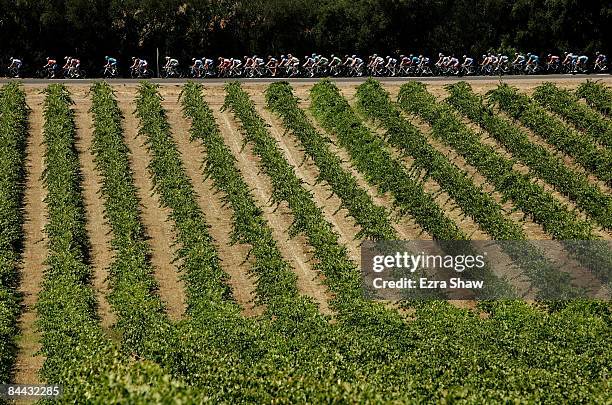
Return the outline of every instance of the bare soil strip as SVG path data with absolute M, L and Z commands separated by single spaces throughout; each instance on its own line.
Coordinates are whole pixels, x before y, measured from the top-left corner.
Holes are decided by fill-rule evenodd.
M 333 313 L 328 304 L 331 297 L 323 282 L 323 276 L 312 267 L 314 261 L 306 238 L 301 235 L 289 239 L 288 231 L 293 221 L 293 216 L 285 201 L 278 206 L 270 206 L 270 200 L 272 193 L 272 187 L 266 175 L 259 171 L 259 159 L 248 145 L 242 148 L 243 138 L 235 121 L 230 112 L 220 112 L 219 108 L 223 103 L 223 91 L 207 91 L 206 98 L 213 111 L 215 118 L 219 125 L 225 142 L 237 159 L 237 166 L 245 180 L 253 191 L 253 196 L 256 202 L 264 210 L 264 217 L 270 225 L 272 233 L 285 260 L 292 265 L 297 277 L 298 289 L 304 294 L 314 299 L 319 305 L 320 311 L 325 314 Z
M 597 185 L 608 194 L 612 194 L 612 189 L 603 182 L 587 171 L 571 157 L 560 151 L 541 137 L 519 122 L 509 117 L 508 114 L 496 108 L 496 112 L 501 116 L 507 119 L 526 132 L 530 141 L 545 148 L 548 151 L 560 158 L 564 164 L 573 170 L 585 174 L 591 183 Z M 541 83 L 533 83 L 535 84 L 519 86 L 519 90 L 531 96 L 535 87 Z M 497 86 L 486 86 L 480 85 L 476 86 L 472 86 L 475 93 L 483 95 L 489 90 Z M 562 82 L 560 86 L 573 91 L 578 85 L 574 83 L 568 87 L 568 82 Z M 548 111 L 548 113 L 562 120 L 562 118 Z
M 557 200 L 567 206 L 569 210 L 576 212 L 578 218 L 582 220 L 588 220 L 589 216 L 577 206 L 574 202 L 564 195 L 560 193 L 551 185 L 541 178 L 527 166 L 517 161 L 513 166 L 513 170 L 532 176 L 532 181 L 540 186 L 547 192 L 554 196 Z M 476 133 L 480 135 L 480 139 L 483 143 L 493 147 L 497 151 L 501 154 L 510 159 L 514 159 L 513 155 L 509 152 L 496 140 L 489 136 L 487 132 L 482 130 L 479 126 L 462 117 L 463 122 Z M 611 237 L 608 232 L 592 221 L 594 225 L 593 231 L 595 235 L 607 239 Z M 567 162 L 568 157 L 557 152 L 552 152 L 560 158 L 566 166 L 572 166 Z M 608 188 L 600 180 L 594 180 L 605 192 Z M 593 176 L 586 173 L 581 169 L 577 171 L 586 174 L 590 181 L 593 181 Z M 522 125 L 516 121 L 515 125 Z M 528 130 L 524 126 L 523 129 Z M 531 138 L 532 142 L 535 139 Z
M 132 101 L 136 95 L 134 88 L 127 90 L 117 89 L 118 104 L 125 118 L 124 123 L 124 137 L 130 151 L 131 168 L 134 173 L 134 179 L 137 190 L 137 194 L 142 206 L 141 218 L 149 237 L 149 244 L 151 248 L 151 262 L 155 271 L 155 277 L 159 284 L 159 294 L 165 305 L 166 311 L 171 319 L 181 319 L 186 309 L 186 301 L 184 285 L 173 262 L 175 249 L 174 243 L 176 235 L 169 218 L 170 209 L 160 207 L 158 194 L 153 192 L 153 184 L 147 168 L 151 159 L 142 137 L 137 136 L 139 125 L 138 119 L 133 113 L 135 107 Z
M 312 192 L 317 204 L 322 210 L 326 220 L 333 225 L 334 229 L 339 234 L 339 242 L 347 247 L 351 259 L 356 263 L 360 263 L 360 249 L 361 241 L 354 239 L 360 229 L 345 207 L 339 210 L 342 203 L 340 199 L 326 182 L 315 184 L 320 171 L 311 159 L 304 153 L 298 140 L 290 134 L 286 134 L 282 123 L 278 118 L 263 107 L 263 100 L 251 91 L 251 96 L 255 102 L 256 110 L 260 115 L 270 126 L 270 133 L 275 138 L 289 163 L 293 166 L 297 176 L 304 182 L 304 187 Z
M 392 214 L 394 223 L 394 228 L 401 240 L 431 239 L 431 236 L 424 232 L 420 226 L 407 216 L 401 215 L 396 211 L 393 211 L 393 197 L 388 193 L 381 193 L 374 187 L 369 184 L 362 173 L 359 172 L 351 163 L 350 157 L 346 151 L 336 145 L 335 138 L 320 127 L 312 115 L 309 110 L 308 92 L 308 88 L 302 87 L 295 87 L 295 93 L 300 99 L 299 105 L 304 111 L 312 124 L 320 133 L 330 138 L 333 141 L 329 145 L 331 151 L 342 159 L 342 167 L 349 172 L 356 178 L 358 185 L 367 191 L 375 204 L 388 208 Z
M 192 182 L 199 206 L 205 214 L 207 223 L 211 226 L 209 231 L 215 242 L 215 246 L 221 260 L 221 266 L 230 277 L 229 282 L 234 298 L 242 308 L 243 316 L 254 316 L 262 314 L 266 307 L 253 303 L 256 297 L 254 280 L 248 273 L 252 263 L 252 258 L 245 262 L 251 245 L 237 243 L 231 244 L 230 234 L 232 230 L 232 209 L 228 206 L 224 206 L 221 198 L 221 194 L 217 191 L 211 178 L 205 178 L 202 168 L 206 153 L 204 146 L 199 142 L 190 142 L 189 137 L 190 121 L 183 117 L 178 99 L 179 90 L 169 89 L 161 92 L 164 97 L 163 105 L 167 112 L 168 119 L 175 142 L 181 154 L 185 169 Z
M 93 139 L 92 118 L 89 112 L 91 101 L 85 89 L 73 89 L 72 93 L 75 104 L 75 120 L 77 131 L 76 147 L 78 151 L 81 165 L 82 181 L 87 230 L 91 248 L 91 264 L 93 272 L 93 283 L 98 303 L 98 313 L 103 329 L 110 329 L 116 320 L 107 298 L 109 291 L 107 280 L 108 273 L 107 268 L 113 260 L 114 254 L 110 243 L 111 239 L 111 230 L 104 216 L 104 204 L 100 194 L 102 180 L 96 168 L 91 150 Z
M 427 178 L 422 182 L 424 190 L 432 194 L 437 205 L 443 209 L 446 215 L 456 223 L 459 227 L 470 239 L 481 240 L 490 239 L 485 230 L 481 229 L 479 224 L 475 222 L 472 218 L 464 214 L 461 208 L 449 194 L 441 188 L 437 181 L 431 178 Z M 394 158 L 403 163 L 409 173 L 415 166 L 415 160 L 410 156 L 404 154 L 399 150 L 389 145 L 388 149 Z M 372 133 L 375 133 L 382 137 L 384 134 L 384 129 L 375 127 L 369 120 L 363 119 L 364 124 L 369 128 Z M 344 95 L 354 106 L 354 101 L 345 94 Z M 417 168 L 420 176 L 423 171 Z
M 44 357 L 36 353 L 41 349 L 40 336 L 35 325 L 36 317 L 35 305 L 41 286 L 47 250 L 44 228 L 46 221 L 46 205 L 44 201 L 46 193 L 42 180 L 42 175 L 44 168 L 43 121 L 43 108 L 42 104 L 44 97 L 37 89 L 28 89 L 27 94 L 27 104 L 32 110 L 29 117 L 29 135 L 26 148 L 27 162 L 27 176 L 25 190 L 25 216 L 24 230 L 25 236 L 20 291 L 23 295 L 23 311 L 20 321 L 20 329 L 21 333 L 17 340 L 18 352 L 15 367 L 14 383 L 19 384 L 40 384 L 38 373 L 44 361 Z
M 404 115 L 404 117 L 418 127 L 428 139 L 429 143 L 436 149 L 445 155 L 452 162 L 467 173 L 475 184 L 480 187 L 492 197 L 503 209 L 514 222 L 521 224 L 523 229 L 530 239 L 551 239 L 541 226 L 526 216 L 525 213 L 515 207 L 511 201 L 504 202 L 504 198 L 484 176 L 479 173 L 477 169 L 466 162 L 464 158 L 457 153 L 454 149 L 433 138 L 431 134 L 431 129 L 429 125 L 413 115 Z M 514 165 L 513 169 L 523 173 L 527 172 L 525 168 L 518 165 Z
M 587 176 L 590 182 L 597 185 L 604 191 L 610 193 L 610 188 L 603 182 L 588 173 L 570 157 L 558 151 L 544 140 L 536 135 L 529 129 L 521 124 L 521 123 L 510 118 L 503 112 L 497 110 L 497 113 L 509 120 L 527 133 L 530 140 L 536 144 L 542 146 L 554 155 L 561 159 L 564 164 L 574 170 Z M 588 219 L 588 215 L 578 208 L 575 203 L 565 196 L 555 190 L 555 188 L 532 172 L 529 167 L 517 161 L 512 168 L 520 173 L 532 175 L 535 182 L 577 214 L 580 219 L 584 220 Z M 482 143 L 490 146 L 507 159 L 514 159 L 514 156 L 500 143 L 479 126 L 459 114 L 463 123 L 479 135 Z M 594 230 L 594 234 L 605 239 L 610 239 L 611 235 L 606 231 L 597 225 Z M 440 101 L 447 96 L 446 92 L 438 89 L 435 93 L 438 97 Z
M 504 112 L 496 108 L 496 112 L 501 116 L 511 121 L 528 135 L 529 140 L 534 143 L 543 147 L 548 151 L 559 158 L 564 164 L 566 166 L 577 172 L 584 174 L 588 179 L 590 183 L 596 185 L 605 192 L 612 195 L 612 188 L 607 185 L 588 171 L 582 166 L 576 162 L 574 158 L 557 149 L 543 138 L 535 133 L 529 128 L 524 125 L 520 122 L 512 119 Z

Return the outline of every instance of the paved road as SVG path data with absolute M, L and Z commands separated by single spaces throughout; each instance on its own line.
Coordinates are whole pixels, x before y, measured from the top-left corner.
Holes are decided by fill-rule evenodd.
M 383 82 L 402 82 L 414 80 L 426 82 L 448 82 L 465 80 L 468 81 L 500 81 L 533 80 L 537 81 L 548 80 L 552 81 L 565 80 L 570 80 L 583 81 L 589 78 L 593 79 L 612 78 L 611 74 L 575 75 L 560 74 L 558 75 L 539 75 L 529 76 L 525 75 L 515 76 L 510 75 L 501 77 L 491 76 L 447 77 L 381 77 L 377 79 Z M 238 79 L 216 78 L 211 78 L 207 79 L 198 79 L 198 81 L 215 85 L 221 85 L 229 81 L 233 81 L 237 80 L 246 83 L 260 83 L 264 84 L 279 81 L 287 80 L 293 83 L 312 83 L 318 81 L 320 78 L 242 78 Z M 46 84 L 54 82 L 59 82 L 69 84 L 88 84 L 102 79 L 56 79 L 52 80 L 46 79 L 35 79 L 28 78 L 20 80 L 25 84 Z M 191 79 L 167 79 L 155 78 L 148 80 L 158 83 L 178 84 L 183 83 Z M 356 83 L 364 82 L 365 78 L 348 77 L 350 78 L 334 78 L 335 82 Z M 107 80 L 115 84 L 121 84 L 138 83 L 141 79 L 131 79 L 120 78 Z M 11 79 L 1 78 L 0 83 L 6 83 Z

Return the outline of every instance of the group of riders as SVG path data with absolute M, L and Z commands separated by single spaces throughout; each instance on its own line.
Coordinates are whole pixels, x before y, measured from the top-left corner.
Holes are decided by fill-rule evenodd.
M 219 57 L 215 60 L 208 57 L 195 57 L 185 66 L 181 66 L 178 59 L 167 55 L 160 74 L 165 78 L 173 78 L 190 77 L 195 78 L 218 77 L 230 78 L 237 77 L 315 77 L 330 76 L 334 77 L 387 76 L 451 76 L 523 74 L 554 73 L 603 73 L 607 71 L 607 57 L 598 51 L 595 55 L 594 62 L 589 66 L 589 56 L 565 52 L 563 56 L 548 54 L 542 62 L 537 54 L 529 53 L 515 53 L 513 57 L 501 54 L 485 53 L 478 61 L 466 55 L 461 58 L 440 53 L 436 62 L 432 64 L 430 58 L 420 55 L 380 56 L 374 53 L 365 60 L 356 55 L 346 55 L 342 57 L 332 54 L 329 58 L 315 53 L 306 56 L 301 60 L 292 54 L 282 55 L 278 58 L 270 55 L 265 59 L 256 55 L 239 58 L 229 58 Z M 48 57 L 40 72 L 40 77 L 55 78 L 85 78 L 85 73 L 78 58 L 66 56 L 60 70 L 57 60 Z M 132 57 L 132 62 L 129 68 L 130 78 L 148 78 L 154 75 L 145 58 Z M 106 55 L 102 75 L 107 78 L 119 77 L 118 59 Z M 19 77 L 23 61 L 12 57 L 8 68 L 10 77 Z
M 83 78 L 86 76 L 85 72 L 81 67 L 81 62 L 77 57 L 65 56 L 63 64 L 61 68 L 56 59 L 49 57 L 46 58 L 46 62 L 39 72 L 39 76 L 45 76 L 52 78 L 60 77 L 75 79 Z M 24 63 L 20 59 L 12 57 L 11 56 L 8 68 L 9 76 L 17 78 L 21 77 L 21 69 Z
M 461 61 L 457 58 L 440 53 L 439 58 L 435 65 L 436 72 L 441 75 L 471 75 L 475 74 L 488 75 L 523 74 L 552 73 L 603 73 L 607 71 L 607 56 L 597 51 L 592 69 L 588 64 L 589 57 L 585 55 L 580 55 L 565 51 L 563 57 L 549 53 L 542 64 L 538 55 L 530 53 L 525 54 L 515 53 L 512 59 L 506 55 L 500 54 L 483 54 L 480 61 L 477 65 L 473 58 L 464 55 Z

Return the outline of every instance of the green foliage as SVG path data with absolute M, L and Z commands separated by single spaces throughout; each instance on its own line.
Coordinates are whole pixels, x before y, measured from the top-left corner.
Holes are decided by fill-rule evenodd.
M 311 96 L 313 112 L 324 128 L 332 132 L 337 136 L 340 145 L 348 151 L 356 168 L 362 172 L 371 184 L 377 186 L 382 193 L 390 192 L 394 199 L 394 204 L 402 214 L 411 214 L 422 229 L 430 233 L 434 238 L 444 240 L 464 240 L 468 237 L 463 234 L 455 223 L 445 215 L 443 211 L 435 202 L 432 195 L 425 192 L 421 183 L 413 179 L 401 163 L 393 158 L 381 139 L 372 134 L 363 124 L 351 109 L 348 103 L 340 94 L 336 86 L 328 80 L 322 80 L 312 87 Z
M 503 157 L 491 147 L 480 142 L 478 135 L 469 129 L 452 110 L 448 105 L 437 103 L 434 96 L 427 92 L 424 83 L 412 82 L 402 86 L 398 101 L 401 107 L 408 111 L 417 114 L 431 124 L 433 135 L 445 143 L 451 146 L 490 181 L 502 195 L 513 201 L 515 206 L 531 217 L 535 222 L 540 223 L 549 234 L 558 239 L 591 239 L 593 236 L 590 224 L 581 220 L 565 206 L 548 193 L 540 186 L 532 182 L 530 178 L 513 170 L 513 162 Z
M 28 128 L 27 121 L 28 110 L 25 99 L 25 93 L 17 83 L 10 83 L 0 89 L 0 383 L 9 383 L 16 352 L 14 339 L 18 333 L 17 320 L 20 313 L 20 295 L 17 290 L 21 257 L 20 252 L 23 239 L 23 216 L 22 212 L 24 188 L 25 168 L 25 148 Z
M 568 90 L 560 89 L 553 82 L 548 82 L 539 86 L 534 90 L 533 97 L 538 103 L 563 117 L 577 128 L 589 135 L 592 139 L 612 150 L 612 121 L 603 117 L 588 107 L 580 103 L 575 95 Z
M 319 134 L 309 121 L 305 114 L 298 106 L 298 99 L 293 95 L 291 86 L 287 81 L 271 84 L 266 91 L 266 99 L 268 107 L 278 114 L 282 119 L 284 124 L 300 142 L 306 153 L 314 162 L 319 170 L 318 181 L 326 181 L 340 198 L 342 202 L 341 207 L 345 207 L 361 228 L 361 231 L 356 234 L 355 239 L 369 238 L 376 240 L 393 240 L 398 238 L 389 219 L 389 213 L 382 207 L 376 206 L 368 195 L 366 191 L 359 187 L 355 178 L 347 171 L 342 168 L 340 158 L 333 153 L 327 144 L 331 141 Z
M 498 104 L 500 108 L 532 130 L 537 134 L 553 145 L 559 150 L 574 158 L 576 162 L 607 184 L 612 186 L 612 150 L 599 149 L 589 136 L 579 133 L 557 118 L 552 116 L 526 95 L 519 93 L 517 89 L 502 83 L 498 88 L 487 93 L 489 100 Z
M 249 255 L 256 259 L 250 271 L 257 277 L 256 293 L 260 303 L 266 304 L 269 312 L 275 315 L 277 306 L 295 305 L 298 299 L 297 280 L 292 268 L 283 258 L 261 208 L 257 206 L 249 188 L 236 166 L 233 154 L 225 144 L 211 111 L 201 95 L 202 89 L 201 85 L 190 83 L 183 88 L 182 101 L 185 116 L 192 119 L 191 137 L 202 142 L 207 150 L 205 169 L 206 174 L 212 177 L 216 187 L 224 193 L 224 199 L 233 210 L 233 224 L 232 241 L 251 245 Z
M 64 85 L 54 84 L 47 87 L 45 102 L 44 144 L 46 148 L 44 180 L 48 192 L 45 200 L 48 211 L 48 222 L 45 228 L 48 241 L 48 254 L 42 287 L 38 297 L 37 308 L 42 347 L 41 352 L 46 358 L 40 374 L 46 382 L 63 385 L 64 391 L 61 400 L 67 404 L 85 400 L 91 401 L 145 403 L 162 403 L 170 398 L 177 400 L 189 398 L 197 402 L 204 400 L 201 394 L 192 391 L 181 382 L 171 378 L 155 365 L 125 360 L 110 340 L 105 337 L 99 325 L 96 310 L 96 300 L 90 283 L 91 269 L 88 264 L 88 245 L 81 188 L 78 155 L 75 148 L 74 139 L 76 133 L 70 96 Z
M 225 107 L 231 108 L 242 124 L 246 141 L 252 143 L 254 152 L 261 158 L 263 171 L 270 177 L 273 187 L 272 202 L 278 204 L 286 200 L 294 216 L 294 221 L 288 233 L 293 236 L 304 232 L 314 249 L 314 255 L 318 262 L 314 267 L 325 275 L 325 282 L 332 293 L 336 295 L 335 305 L 343 305 L 361 297 L 361 282 L 359 272 L 355 265 L 349 258 L 346 248 L 338 242 L 338 235 L 334 232 L 331 224 L 325 220 L 321 208 L 317 206 L 311 193 L 303 187 L 293 168 L 284 157 L 276 142 L 268 132 L 266 123 L 255 111 L 253 103 L 237 82 L 226 85 L 227 93 Z
M 157 190 L 171 209 L 177 231 L 186 264 L 184 271 L 189 301 L 189 317 L 175 324 L 180 341 L 168 351 L 181 355 L 156 358 L 160 364 L 124 355 L 105 337 L 98 323 L 87 258 L 78 159 L 74 146 L 75 131 L 68 91 L 60 84 L 48 87 L 45 107 L 46 184 L 47 188 L 49 256 L 38 307 L 45 360 L 43 376 L 48 382 L 64 384 L 64 403 L 256 403 L 397 402 L 458 401 L 484 403 L 504 402 L 605 403 L 609 398 L 608 371 L 612 353 L 608 303 L 569 302 L 549 313 L 518 302 L 486 303 L 488 317 L 438 301 L 416 305 L 408 323 L 395 312 L 362 300 L 358 287 L 351 283 L 356 270 L 322 216 L 293 173 L 246 95 L 236 83 L 228 86 L 227 102 L 241 121 L 247 138 L 261 157 L 262 167 L 304 228 L 300 229 L 308 238 L 337 298 L 333 302 L 339 313 L 338 322 L 331 323 L 313 313 L 286 305 L 276 307 L 275 316 L 250 319 L 241 317 L 229 293 L 207 230 L 203 212 L 190 202 L 194 195 L 176 152 L 155 85 L 142 84 L 137 102 L 142 128 L 153 157 L 151 171 Z M 113 227 L 114 248 L 142 240 L 129 170 L 121 177 L 119 170 L 125 169 L 125 153 L 115 101 L 107 85 L 94 85 L 95 161 L 103 174 L 115 173 L 121 180 L 104 179 L 106 218 L 124 218 Z M 201 98 L 199 85 L 188 85 L 182 96 L 186 115 L 192 118 L 192 137 L 201 139 L 207 149 L 207 172 L 228 198 L 247 197 L 226 147 L 221 142 L 209 110 Z M 134 292 L 150 299 L 148 264 L 135 267 Z M 126 297 L 124 314 L 139 308 L 137 300 Z M 111 202 L 127 209 L 125 216 L 110 212 Z M 231 183 L 222 177 L 221 167 L 227 169 Z M 118 190 L 125 191 L 126 197 L 117 195 Z M 129 277 L 118 273 L 112 278 Z
M 123 133 L 121 125 L 122 116 L 110 86 L 102 81 L 92 85 L 92 107 L 94 130 L 94 137 L 92 147 L 97 169 L 101 173 L 102 183 L 101 191 L 104 199 L 105 215 L 112 232 L 111 246 L 114 252 L 114 260 L 108 269 L 110 293 L 108 298 L 117 316 L 117 327 L 123 341 L 123 348 L 126 352 L 154 358 L 170 356 L 172 347 L 176 347 L 178 337 L 166 314 L 161 300 L 157 294 L 158 287 L 150 260 L 150 249 L 144 227 L 140 218 L 140 205 L 128 159 L 128 149 L 123 140 Z
M 139 134 L 146 138 L 146 144 L 152 155 L 151 163 L 149 169 L 153 179 L 154 189 L 160 196 L 161 205 L 171 210 L 170 218 L 175 222 L 177 233 L 177 241 L 181 247 L 177 252 L 177 259 L 182 259 L 181 269 L 187 289 L 189 312 L 203 310 L 202 306 L 226 305 L 232 294 L 227 283 L 228 276 L 220 267 L 218 257 L 207 229 L 208 225 L 195 197 L 193 186 L 184 169 L 179 152 L 172 138 L 169 125 L 161 104 L 161 97 L 157 91 L 157 85 L 142 82 L 136 102 L 137 108 L 136 113 L 140 120 Z
M 612 228 L 612 198 L 606 194 L 598 187 L 589 183 L 588 178 L 583 174 L 569 168 L 557 157 L 549 152 L 545 148 L 530 141 L 527 133 L 509 121 L 494 113 L 493 109 L 483 103 L 482 99 L 472 92 L 470 85 L 465 82 L 461 82 L 447 87 L 451 96 L 446 100 L 460 112 L 482 127 L 518 159 L 528 166 L 541 178 L 553 186 L 556 190 L 570 199 L 603 227 L 608 229 Z
M 520 226 L 510 220 L 493 198 L 482 189 L 474 184 L 467 173 L 460 169 L 428 143 L 427 138 L 414 126 L 402 118 L 398 109 L 392 104 L 388 94 L 377 81 L 370 79 L 358 87 L 357 94 L 358 107 L 369 117 L 382 123 L 386 130 L 385 138 L 392 145 L 399 148 L 414 159 L 417 166 L 425 171 L 425 177 L 431 177 L 453 198 L 466 214 L 482 227 L 493 239 L 503 240 L 526 239 Z
M 500 193 L 513 202 L 515 206 L 531 217 L 536 223 L 540 223 L 553 238 L 561 240 L 593 240 L 598 238 L 593 234 L 591 223 L 579 219 L 576 214 L 556 199 L 542 187 L 532 182 L 529 177 L 513 170 L 513 162 L 503 157 L 491 147 L 480 142 L 479 136 L 467 127 L 447 104 L 436 103 L 434 96 L 427 92 L 424 83 L 412 82 L 402 86 L 399 96 L 399 104 L 405 109 L 419 115 L 431 124 L 433 135 L 454 148 L 471 164 L 479 170 L 496 188 Z M 608 247 L 603 243 L 590 242 L 583 244 L 566 244 L 570 251 L 580 262 L 593 271 L 604 282 L 608 282 L 611 276 L 612 260 Z
M 372 119 L 381 122 L 387 131 L 385 137 L 390 143 L 415 159 L 415 164 L 425 170 L 426 176 L 430 176 L 453 198 L 466 214 L 472 217 L 493 239 L 506 241 L 515 240 L 525 240 L 526 236 L 520 226 L 511 221 L 491 196 L 474 184 L 468 174 L 451 162 L 431 145 L 422 133 L 408 121 L 401 117 L 399 109 L 391 102 L 389 95 L 377 81 L 370 79 L 358 87 L 356 95 L 359 109 Z M 568 274 L 557 272 L 539 250 L 524 243 L 511 243 L 507 242 L 502 244 L 502 248 L 525 273 L 539 290 L 539 296 L 543 298 L 550 296 L 561 297 L 561 290 L 566 290 L 569 295 L 571 291 Z
M 588 105 L 597 110 L 608 117 L 612 116 L 612 89 L 601 83 L 588 80 L 585 82 L 580 84 L 576 92 L 577 96 L 585 99 Z
M 336 134 L 340 145 L 347 149 L 355 166 L 363 173 L 368 181 L 382 192 L 390 192 L 394 199 L 394 203 L 402 214 L 410 214 L 421 227 L 439 240 L 443 249 L 453 249 L 453 244 L 444 241 L 468 239 L 454 222 L 446 216 L 441 208 L 437 205 L 432 196 L 424 191 L 422 183 L 412 173 L 408 173 L 400 161 L 393 158 L 384 141 L 372 133 L 365 127 L 334 84 L 327 80 L 321 80 L 311 90 L 312 108 L 315 115 L 326 129 Z M 481 273 L 491 287 L 491 291 L 495 290 L 501 293 L 509 288 L 506 282 L 495 276 L 486 266 Z

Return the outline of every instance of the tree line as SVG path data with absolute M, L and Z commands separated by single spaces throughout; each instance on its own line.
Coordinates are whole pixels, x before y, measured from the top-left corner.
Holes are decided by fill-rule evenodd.
M 361 54 L 422 53 L 431 55 L 437 52 L 478 55 L 487 51 L 561 52 L 565 50 L 592 53 L 599 51 L 609 54 L 612 22 L 612 5 L 611 1 L 542 0 L 287 0 L 0 0 L 0 58 L 19 57 L 31 64 L 49 55 L 59 58 L 65 55 L 79 56 L 83 62 L 100 64 L 104 55 L 112 55 L 121 59 L 124 66 L 130 56 L 142 56 L 153 60 L 157 47 L 162 55 L 170 54 L 183 60 L 196 56 L 257 54 L 262 55 L 292 52 L 299 57 L 312 53 L 357 53 Z

